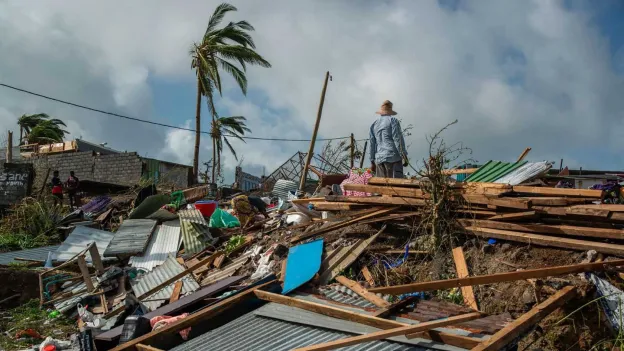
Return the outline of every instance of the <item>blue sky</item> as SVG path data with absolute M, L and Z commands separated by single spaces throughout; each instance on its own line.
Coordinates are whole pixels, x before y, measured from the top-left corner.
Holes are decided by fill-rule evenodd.
M 624 1 L 463 1 L 296 1 L 278 0 L 268 5 L 248 0 L 232 1 L 240 9 L 225 20 L 246 19 L 257 28 L 253 35 L 259 50 L 273 65 L 271 69 L 251 68 L 248 73 L 250 85 L 248 97 L 243 97 L 231 81 L 225 81 L 224 96 L 217 101 L 221 115 L 245 115 L 255 137 L 310 138 L 325 70 L 332 72 L 319 137 L 346 136 L 353 132 L 359 140 L 366 137 L 376 109 L 385 98 L 393 101 L 403 123 L 414 125 L 410 151 L 413 164 L 427 154 L 425 137 L 454 119 L 460 120 L 444 136 L 450 142 L 461 141 L 473 149 L 472 157 L 481 162 L 491 159 L 514 160 L 527 145 L 533 148 L 529 160 L 548 160 L 577 168 L 624 169 L 620 151 L 624 130 L 622 89 L 624 85 Z M 0 81 L 102 109 L 181 126 L 194 127 L 195 87 L 187 51 L 191 43 L 199 38 L 217 1 L 188 1 L 183 9 L 172 1 L 84 3 L 78 0 L 52 4 L 45 1 L 0 1 L 0 57 Z M 67 120 L 72 135 L 176 162 L 191 164 L 193 134 L 116 120 L 0 89 L 0 129 L 12 128 L 17 115 L 44 111 Z M 305 151 L 308 143 L 253 141 L 235 143 L 244 168 L 259 175 L 265 167 L 268 173 L 298 150 Z M 237 163 L 226 151 L 224 158 L 226 181 L 231 181 L 232 170 Z M 202 140 L 202 162 L 211 158 L 210 142 Z M 203 119 L 203 129 L 208 129 L 208 118 Z

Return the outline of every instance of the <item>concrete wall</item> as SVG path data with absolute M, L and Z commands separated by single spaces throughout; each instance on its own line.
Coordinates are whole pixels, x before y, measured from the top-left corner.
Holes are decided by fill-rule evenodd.
M 124 153 L 105 155 L 95 155 L 91 152 L 73 152 L 71 153 L 42 155 L 28 159 L 21 160 L 22 163 L 32 163 L 34 167 L 35 173 L 34 188 L 39 189 L 43 184 L 48 168 L 59 171 L 61 180 L 64 182 L 69 176 L 69 172 L 73 170 L 80 180 L 87 180 L 105 183 L 131 186 L 136 184 L 140 181 L 142 173 L 142 162 L 140 157 L 135 153 Z M 47 181 L 49 183 L 52 176 L 51 173 Z

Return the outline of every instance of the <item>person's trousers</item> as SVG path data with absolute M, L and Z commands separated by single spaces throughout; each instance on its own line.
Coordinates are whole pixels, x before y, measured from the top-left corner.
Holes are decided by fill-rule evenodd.
M 395 162 L 389 163 L 389 162 L 377 164 L 376 167 L 376 177 L 393 178 L 404 178 L 403 170 L 403 166 L 401 161 Z

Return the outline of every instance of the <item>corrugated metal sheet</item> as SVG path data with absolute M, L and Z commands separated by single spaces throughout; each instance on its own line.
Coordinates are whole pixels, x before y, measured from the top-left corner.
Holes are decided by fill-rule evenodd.
M 541 162 L 528 163 L 507 174 L 504 176 L 497 179 L 494 183 L 501 183 L 505 184 L 516 185 L 520 184 L 525 181 L 529 180 L 547 172 L 552 166 L 551 162 L 543 161 Z
M 63 289 L 63 292 L 70 292 L 74 293 L 80 291 L 85 291 L 77 295 L 72 296 L 71 298 L 54 303 L 55 309 L 62 313 L 64 313 L 72 309 L 80 302 L 82 298 L 89 294 L 86 290 L 86 286 L 84 282 L 80 282 L 80 283 L 73 285 L 68 286 L 67 288 Z M 98 284 L 97 279 L 93 278 L 92 281 L 95 287 Z
M 352 305 L 364 308 L 377 308 L 375 305 L 364 299 L 351 290 L 346 287 L 341 285 L 340 287 L 334 285 L 330 286 L 325 286 L 319 287 L 319 291 L 322 295 L 328 299 L 341 303 Z
M 202 239 L 204 234 L 202 229 L 208 227 L 203 227 L 194 223 L 191 223 L 181 219 L 180 225 L 181 225 L 182 240 L 184 244 L 185 253 L 190 254 L 194 254 L 202 251 L 206 247 Z
M 178 211 L 178 213 L 180 220 L 183 220 L 189 222 L 198 224 L 203 225 L 207 227 L 208 223 L 203 216 L 199 210 L 195 209 L 185 209 L 187 210 L 182 210 Z
M 144 252 L 156 225 L 156 221 L 148 219 L 126 219 L 121 225 L 110 242 L 104 254 L 104 256 L 110 257 L 120 255 L 136 255 Z
M 158 227 L 157 232 L 153 235 L 143 256 L 132 256 L 129 261 L 130 265 L 135 268 L 150 271 L 157 266 L 161 265 L 166 260 L 169 255 L 175 256 L 180 245 L 180 227 L 170 226 L 164 224 Z
M 131 286 L 136 296 L 139 296 L 178 274 L 186 269 L 176 261 L 174 257 L 169 256 L 162 265 L 155 268 L 149 273 L 143 275 L 131 282 Z M 141 301 L 161 299 L 168 299 L 172 294 L 175 281 L 166 287 L 153 294 L 142 299 Z M 200 286 L 191 275 L 187 275 L 182 278 L 183 282 L 182 295 L 184 295 L 198 290 Z M 165 300 L 155 301 L 145 302 L 145 305 L 152 311 L 163 304 Z
M 490 161 L 480 168 L 465 180 L 467 182 L 492 182 L 497 179 L 502 177 L 527 163 L 527 161 L 516 162 L 514 163 L 510 163 L 498 161 Z
M 222 326 L 197 337 L 172 349 L 176 351 L 191 350 L 227 350 L 284 351 L 348 337 L 354 335 L 321 328 L 286 322 L 280 320 L 258 316 L 252 311 Z M 414 346 L 380 340 L 364 343 L 343 348 L 339 350 L 389 350 L 401 351 L 414 350 L 421 351 L 425 349 Z
M 48 252 L 55 252 L 60 245 L 55 245 L 53 246 L 49 246 L 30 249 L 0 253 L 0 264 L 6 265 L 12 262 L 20 262 L 24 263 L 24 261 L 15 261 L 14 258 L 23 258 L 32 260 L 45 261 L 48 256 Z
M 92 214 L 97 214 L 104 211 L 108 206 L 112 200 L 109 196 L 98 196 L 86 204 L 81 207 L 81 210 L 87 214 L 91 215 Z
M 279 179 L 275 184 L 272 191 L 273 195 L 274 195 L 282 199 L 287 200 L 289 191 L 297 192 L 298 188 L 298 184 L 293 181 L 281 179 Z
M 379 331 L 380 329 L 370 326 L 342 319 L 327 316 L 295 307 L 288 306 L 275 303 L 268 303 L 255 310 L 254 313 L 259 316 L 275 319 L 286 322 L 302 324 L 307 326 L 328 329 L 333 331 L 359 335 L 371 333 Z M 437 350 L 457 351 L 465 349 L 443 344 L 438 344 L 431 341 L 418 338 L 412 339 L 408 339 L 404 336 L 387 337 L 387 340 L 422 347 L 421 350 L 439 349 Z M 339 304 L 333 307 L 342 308 Z
M 202 281 L 202 285 L 206 285 L 210 284 L 227 277 L 234 275 L 239 268 L 240 268 L 248 261 L 251 254 L 246 254 L 248 255 L 243 255 L 233 261 L 222 269 L 214 271 L 205 277 Z
M 84 250 L 87 246 L 94 241 L 101 257 L 116 233 L 96 229 L 84 226 L 77 226 L 69 235 L 62 244 L 56 251 L 56 261 L 66 261 L 74 257 L 78 253 Z M 90 254 L 87 254 L 87 260 L 91 260 Z

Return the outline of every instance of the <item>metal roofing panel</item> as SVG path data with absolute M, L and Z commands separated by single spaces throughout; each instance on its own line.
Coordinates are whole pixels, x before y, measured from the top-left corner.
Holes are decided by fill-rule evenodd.
M 259 308 L 254 311 L 256 315 L 280 320 L 285 322 L 296 323 L 308 326 L 329 329 L 333 331 L 355 334 L 366 334 L 379 331 L 380 329 L 370 326 L 342 319 L 327 316 L 317 313 L 308 311 L 298 308 L 275 303 L 268 303 Z M 389 337 L 388 340 L 404 343 L 421 347 L 421 350 L 427 350 L 434 349 L 450 351 L 458 351 L 464 349 L 456 347 L 418 338 L 412 339 L 408 339 L 404 336 Z M 333 307 L 341 308 L 341 306 L 337 305 Z M 422 348 L 424 342 L 426 347 Z
M 205 243 L 201 239 L 204 231 L 201 230 L 202 226 L 180 219 L 180 224 L 182 236 L 182 240 L 184 244 L 185 253 L 190 254 L 201 252 L 205 247 Z M 209 227 L 204 227 L 206 232 Z
M 199 210 L 195 209 L 187 209 L 185 210 L 179 210 L 178 213 L 180 220 L 181 220 L 206 226 L 207 228 L 208 224 L 203 216 Z
M 159 226 L 157 232 L 153 235 L 143 256 L 132 256 L 129 261 L 129 264 L 133 267 L 145 270 L 150 271 L 155 267 L 161 265 L 166 260 L 169 255 L 175 256 L 178 250 L 180 243 L 180 226 L 169 226 L 164 224 Z
M 140 296 L 145 293 L 178 274 L 183 272 L 186 269 L 176 261 L 174 257 L 168 256 L 163 264 L 155 268 L 150 272 L 142 275 L 130 283 L 136 296 Z M 172 283 L 155 293 L 141 299 L 141 301 L 163 299 L 168 299 L 172 294 L 175 282 Z M 190 274 L 188 274 L 179 280 L 183 280 L 182 295 L 193 292 L 199 289 L 199 285 Z M 143 303 L 151 310 L 154 310 L 163 304 L 165 300 L 159 301 L 151 301 Z
M 189 350 L 227 350 L 284 351 L 352 336 L 351 334 L 287 322 L 275 319 L 258 316 L 252 311 L 224 325 L 197 337 L 172 349 L 176 351 Z M 423 348 L 397 343 L 379 340 L 346 347 L 340 350 L 395 350 L 399 351 L 410 350 L 422 351 Z
M 120 255 L 135 255 L 144 252 L 156 225 L 156 221 L 148 219 L 125 219 L 110 242 L 103 255 L 108 257 Z
M 234 275 L 238 269 L 242 267 L 248 260 L 251 254 L 249 254 L 240 256 L 240 257 L 234 260 L 229 264 L 223 268 L 212 272 L 205 277 L 202 281 L 202 285 L 205 285 L 213 283 L 227 277 Z
M 23 261 L 15 261 L 14 258 L 22 258 L 31 260 L 44 261 L 48 258 L 48 252 L 55 252 L 59 245 L 51 246 L 41 247 L 30 249 L 0 253 L 0 264 L 6 265 L 12 262 L 25 262 Z
M 74 257 L 78 253 L 84 250 L 91 243 L 95 242 L 97 248 L 100 256 L 102 256 L 116 233 L 114 233 L 84 226 L 77 226 L 74 229 L 56 251 L 56 261 L 66 261 Z M 87 260 L 91 262 L 91 257 L 87 253 Z
M 528 163 L 518 168 L 502 177 L 499 178 L 494 181 L 496 183 L 501 183 L 513 185 L 517 185 L 527 180 L 531 179 L 540 175 L 548 171 L 552 166 L 551 162 L 545 161 L 540 162 Z
M 367 300 L 362 298 L 353 291 L 345 286 L 341 284 L 333 284 L 330 285 L 319 287 L 319 291 L 322 295 L 331 300 L 342 303 L 356 306 L 364 308 L 378 308 L 376 306 Z M 388 300 L 389 295 L 375 294 L 380 298 Z

